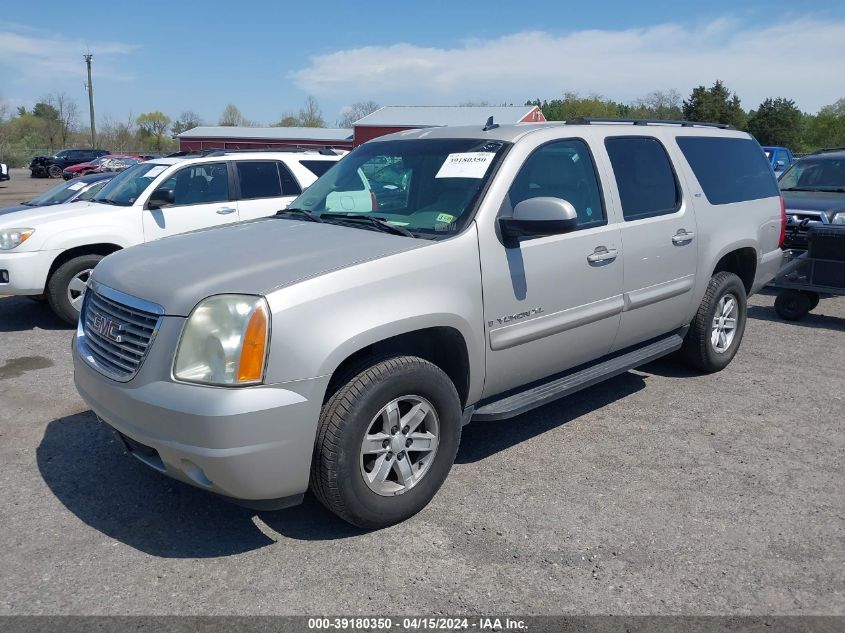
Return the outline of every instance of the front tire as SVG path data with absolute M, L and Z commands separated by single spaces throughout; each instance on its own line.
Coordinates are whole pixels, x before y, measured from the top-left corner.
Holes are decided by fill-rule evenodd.
M 90 254 L 72 258 L 57 268 L 49 279 L 46 290 L 47 301 L 57 316 L 67 323 L 73 325 L 77 322 L 88 278 L 99 261 L 103 259 L 102 255 Z
M 745 288 L 739 277 L 732 273 L 724 271 L 716 274 L 711 278 L 703 299 L 683 343 L 681 350 L 681 357 L 686 364 L 695 369 L 708 373 L 716 372 L 725 368 L 732 360 L 739 348 L 745 328 L 747 300 Z
M 62 168 L 57 165 L 51 165 L 48 169 L 48 176 L 51 178 L 60 178 L 63 172 Z
M 459 446 L 461 431 L 461 403 L 453 383 L 439 367 L 418 357 L 400 356 L 376 362 L 353 377 L 336 391 L 323 406 L 312 463 L 311 488 L 319 500 L 331 511 L 348 522 L 365 529 L 377 529 L 403 521 L 423 509 L 438 491 L 452 466 Z

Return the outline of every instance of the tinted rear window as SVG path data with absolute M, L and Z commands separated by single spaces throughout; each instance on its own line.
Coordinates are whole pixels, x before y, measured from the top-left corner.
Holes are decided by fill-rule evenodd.
M 769 163 L 756 141 L 751 139 L 685 136 L 676 139 L 679 146 L 700 184 L 706 197 L 711 204 L 718 205 L 766 198 L 779 195 L 779 190 Z
M 318 177 L 322 176 L 325 173 L 335 164 L 335 161 L 323 160 L 301 160 L 301 164 Z
M 673 213 L 678 210 L 681 197 L 673 169 L 666 151 L 660 142 L 651 137 L 630 137 L 607 138 L 605 143 L 618 187 L 624 220 L 629 221 Z

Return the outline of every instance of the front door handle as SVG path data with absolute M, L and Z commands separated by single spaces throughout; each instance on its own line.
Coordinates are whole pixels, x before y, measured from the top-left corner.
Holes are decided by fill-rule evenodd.
M 600 246 L 595 249 L 593 253 L 587 256 L 587 261 L 591 264 L 604 264 L 609 263 L 616 259 L 618 255 L 617 249 L 608 249 L 604 246 Z
M 222 215 L 227 215 L 236 212 L 235 208 L 228 207 L 224 207 L 217 210 L 216 213 Z
M 676 233 L 672 238 L 673 244 L 680 246 L 685 245 L 691 243 L 693 239 L 695 234 L 691 232 L 688 232 L 684 229 L 679 229 Z

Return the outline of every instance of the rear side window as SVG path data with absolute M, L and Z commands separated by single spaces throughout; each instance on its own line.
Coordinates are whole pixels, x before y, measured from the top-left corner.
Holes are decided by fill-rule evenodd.
M 323 160 L 303 160 L 299 162 L 317 177 L 321 176 L 335 164 L 335 161 Z
M 629 221 L 672 213 L 678 210 L 681 198 L 676 178 L 669 158 L 662 144 L 653 137 L 615 137 L 604 140 L 610 158 L 619 192 L 624 220 Z
M 707 200 L 714 205 L 725 204 L 765 198 L 779 195 L 778 187 L 769 163 L 756 142 L 752 139 L 684 136 L 676 139 L 680 148 L 702 188 Z
M 236 163 L 241 195 L 241 199 L 255 199 L 297 195 L 302 192 L 299 186 L 285 166 L 276 161 L 246 161 Z

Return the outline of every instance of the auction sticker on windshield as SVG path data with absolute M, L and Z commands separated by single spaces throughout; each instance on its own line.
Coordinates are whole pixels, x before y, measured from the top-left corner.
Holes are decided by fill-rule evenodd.
M 466 152 L 449 154 L 435 177 L 436 178 L 483 178 L 495 155 L 493 152 Z
M 166 166 L 160 165 L 151 168 L 151 169 L 142 175 L 142 177 L 147 178 L 153 178 L 164 171 L 166 168 Z

